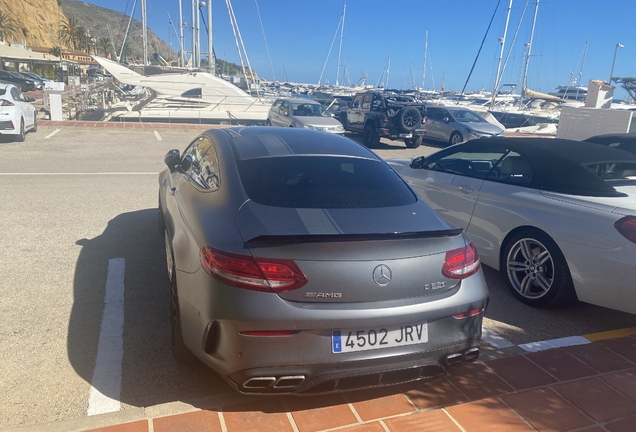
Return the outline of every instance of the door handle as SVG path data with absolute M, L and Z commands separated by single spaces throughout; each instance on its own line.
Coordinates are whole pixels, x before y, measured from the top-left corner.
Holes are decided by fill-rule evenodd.
M 170 192 L 173 196 L 175 194 L 176 190 L 176 188 L 172 187 L 174 188 L 170 188 Z
M 474 192 L 474 188 L 471 186 L 459 186 L 460 191 L 466 194 L 470 194 L 470 193 Z

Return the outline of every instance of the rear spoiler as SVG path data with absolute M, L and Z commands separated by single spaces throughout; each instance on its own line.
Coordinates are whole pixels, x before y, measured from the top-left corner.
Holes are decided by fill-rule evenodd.
M 446 229 L 448 230 L 426 231 L 399 233 L 383 233 L 361 234 L 329 234 L 307 235 L 261 235 L 248 240 L 247 243 L 261 244 L 286 243 L 284 244 L 303 243 L 332 242 L 367 241 L 382 240 L 396 240 L 453 237 L 461 234 L 463 229 Z

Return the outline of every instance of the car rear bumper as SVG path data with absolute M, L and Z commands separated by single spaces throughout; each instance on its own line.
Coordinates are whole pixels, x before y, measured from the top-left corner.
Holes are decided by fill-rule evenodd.
M 317 393 L 386 385 L 422 379 L 443 374 L 447 369 L 476 359 L 480 340 L 483 312 L 467 318 L 455 318 L 455 314 L 486 307 L 488 295 L 482 272 L 463 280 L 456 291 L 435 300 L 424 299 L 418 304 L 413 299 L 370 304 L 352 303 L 307 303 L 287 301 L 274 294 L 249 291 L 210 282 L 211 277 L 201 270 L 191 274 L 177 272 L 181 318 L 184 340 L 189 349 L 206 364 L 215 370 L 238 390 L 245 393 Z M 428 339 L 425 343 L 353 352 L 332 353 L 332 331 L 338 329 L 358 329 L 415 324 L 426 322 L 428 327 Z M 241 331 L 294 330 L 295 334 L 287 336 L 245 336 Z M 283 385 L 276 385 L 282 379 Z
M 382 137 L 386 137 L 390 139 L 411 138 L 415 138 L 426 135 L 425 129 L 417 129 L 409 133 L 405 133 L 394 128 L 378 128 L 378 134 Z

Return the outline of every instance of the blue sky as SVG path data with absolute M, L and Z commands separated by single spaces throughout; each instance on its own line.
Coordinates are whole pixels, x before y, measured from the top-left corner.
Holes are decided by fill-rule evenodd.
M 341 68 L 337 66 L 339 32 L 328 60 L 327 56 L 343 10 L 343 0 L 232 0 L 232 4 L 252 67 L 264 78 L 312 83 L 317 83 L 326 61 L 322 83 L 335 83 L 337 69 L 340 84 L 356 83 L 365 75 L 369 84 L 376 85 L 390 56 L 390 88 L 404 89 L 422 85 L 426 30 L 428 30 L 428 49 L 425 88 L 459 90 L 463 87 L 499 0 L 349 0 L 347 4 L 341 55 Z M 614 76 L 636 76 L 636 0 L 540 0 L 528 76 L 528 88 L 546 93 L 558 85 L 567 85 L 572 74 L 586 85 L 589 79 L 608 80 L 617 42 L 625 46 L 617 51 Z M 492 90 L 500 47 L 498 40 L 503 34 L 509 0 L 501 1 L 466 91 Z M 521 83 L 524 44 L 529 41 L 535 0 L 529 0 L 524 19 L 519 22 L 527 0 L 513 0 L 504 59 L 518 25 L 519 32 L 503 78 L 503 83 Z M 148 26 L 160 37 L 178 50 L 178 41 L 168 19 L 169 13 L 178 31 L 178 0 L 147 0 Z M 218 58 L 238 63 L 239 59 L 232 34 L 225 0 L 213 0 L 213 44 Z M 134 0 L 84 0 L 91 3 L 129 14 Z M 191 22 L 191 0 L 182 0 L 185 22 Z M 267 54 L 257 10 L 259 10 L 273 69 Z M 207 37 L 202 29 L 202 51 L 207 53 Z M 190 47 L 191 38 L 185 29 L 186 50 Z M 626 92 L 618 88 L 615 97 L 626 97 Z M 586 41 L 590 42 L 583 66 L 583 57 Z M 140 20 L 139 1 L 134 16 Z

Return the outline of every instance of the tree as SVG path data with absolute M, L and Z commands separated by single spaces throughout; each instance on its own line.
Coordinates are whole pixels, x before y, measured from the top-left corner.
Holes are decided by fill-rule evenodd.
M 49 50 L 49 53 L 57 57 L 61 57 L 61 54 L 60 47 L 54 47 Z
M 622 88 L 627 91 L 631 99 L 636 100 L 636 77 L 612 77 L 612 81 L 618 83 L 616 84 L 621 84 Z
M 108 57 L 108 55 L 111 51 L 112 47 L 112 44 L 109 38 L 108 38 L 103 37 L 98 40 L 97 45 L 103 52 L 103 57 Z
M 63 22 L 60 29 L 60 37 L 66 44 L 74 49 L 78 49 L 78 46 L 80 42 L 80 36 L 86 33 L 85 32 L 84 28 L 79 25 L 75 18 L 70 18 Z
M 0 11 L 0 40 L 5 41 L 10 37 L 15 37 L 18 32 L 18 26 L 14 19 Z

